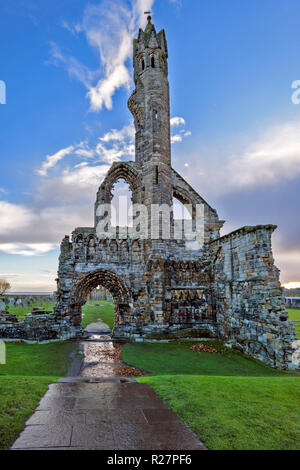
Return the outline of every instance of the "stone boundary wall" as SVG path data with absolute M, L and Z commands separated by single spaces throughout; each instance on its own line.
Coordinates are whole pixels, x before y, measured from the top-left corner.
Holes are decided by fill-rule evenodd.
M 217 326 L 220 338 L 230 346 L 261 360 L 272 367 L 282 369 L 299 369 L 299 344 L 296 337 L 294 325 L 288 319 L 288 315 L 285 311 L 283 295 L 279 280 L 279 271 L 274 264 L 271 243 L 271 236 L 276 227 L 271 225 L 244 227 L 211 243 L 214 256 L 215 287 L 217 306 Z
M 6 311 L 0 311 L 0 339 L 20 340 L 42 342 L 40 341 L 65 340 L 77 337 L 81 334 L 81 328 L 76 328 L 65 321 L 59 321 L 53 313 L 45 311 L 41 309 L 33 309 L 32 313 L 28 314 L 23 321 L 18 321 L 17 316 Z

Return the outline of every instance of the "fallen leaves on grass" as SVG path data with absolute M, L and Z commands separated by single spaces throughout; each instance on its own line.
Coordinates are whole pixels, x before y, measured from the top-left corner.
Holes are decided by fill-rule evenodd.
M 137 377 L 147 375 L 146 373 L 139 370 L 135 368 L 124 366 L 116 366 L 115 368 L 115 372 L 117 375 L 124 376 L 128 376 Z
M 200 343 L 190 347 L 190 349 L 196 352 L 205 352 L 213 354 L 217 354 L 219 351 L 214 348 L 210 346 Z

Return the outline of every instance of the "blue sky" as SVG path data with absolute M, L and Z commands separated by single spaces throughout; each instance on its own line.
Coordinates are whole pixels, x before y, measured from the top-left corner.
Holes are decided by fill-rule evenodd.
M 157 30 L 165 28 L 168 42 L 171 97 L 171 110 L 172 122 L 172 164 L 218 212 L 220 217 L 227 220 L 223 234 L 243 225 L 263 223 L 279 224 L 274 239 L 274 251 L 276 262 L 280 269 L 282 282 L 300 281 L 299 203 L 300 161 L 300 106 L 292 102 L 292 83 L 300 78 L 300 0 L 155 0 L 93 0 L 12 0 L 0 4 L 0 79 L 6 83 L 7 92 L 6 105 L 0 105 L 0 276 L 10 279 L 14 290 L 54 290 L 60 239 L 78 226 L 93 225 L 93 205 L 97 189 L 112 161 L 134 159 L 132 121 L 126 102 L 133 89 L 131 54 L 132 39 L 145 23 L 144 11 L 151 9 Z

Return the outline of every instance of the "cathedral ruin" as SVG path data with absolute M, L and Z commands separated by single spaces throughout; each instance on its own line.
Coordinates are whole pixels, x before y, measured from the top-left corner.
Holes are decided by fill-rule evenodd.
M 297 341 L 294 328 L 285 311 L 278 270 L 275 266 L 272 253 L 271 236 L 276 227 L 272 225 L 247 226 L 221 237 L 220 230 L 224 224 L 216 212 L 171 166 L 170 111 L 168 71 L 168 48 L 164 30 L 157 33 L 150 16 L 145 30 L 139 29 L 138 38 L 134 40 L 133 57 L 135 89 L 128 101 L 128 106 L 133 116 L 136 134 L 136 150 L 135 161 L 114 163 L 99 188 L 96 199 L 94 227 L 75 228 L 71 238 L 67 236 L 62 240 L 58 274 L 57 301 L 52 320 L 55 325 L 61 325 L 61 335 L 57 333 L 58 338 L 81 336 L 81 310 L 91 292 L 100 285 L 109 291 L 114 301 L 115 313 L 113 337 L 134 340 L 150 340 L 184 338 L 216 338 L 235 348 L 264 362 L 274 368 L 297 369 Z M 129 185 L 132 193 L 132 203 L 150 209 L 154 206 L 173 206 L 173 197 L 190 208 L 192 230 L 197 238 L 196 207 L 203 207 L 202 244 L 188 242 L 184 229 L 175 234 L 175 221 L 171 209 L 170 214 L 171 238 L 163 238 L 163 219 L 159 218 L 158 237 L 151 237 L 151 216 L 146 227 L 146 236 L 139 236 L 139 227 L 117 230 L 115 236 L 99 237 L 98 225 L 106 214 L 99 214 L 98 207 L 111 204 L 114 185 L 121 179 Z

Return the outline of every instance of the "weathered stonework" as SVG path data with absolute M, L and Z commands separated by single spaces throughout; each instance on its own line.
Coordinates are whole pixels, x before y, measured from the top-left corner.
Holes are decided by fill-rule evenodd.
M 51 312 L 44 311 L 41 309 L 33 309 L 32 313 L 27 315 L 23 321 L 18 321 L 16 316 L 6 311 L 0 311 L 0 339 L 20 340 L 27 341 L 33 341 L 37 342 L 53 340 L 65 340 L 70 339 L 78 335 L 78 330 L 64 320 L 60 320 Z
M 100 187 L 96 198 L 94 227 L 74 229 L 71 240 L 67 235 L 62 242 L 58 271 L 57 304 L 52 315 L 26 318 L 22 328 L 27 331 L 29 323 L 35 337 L 46 338 L 46 328 L 39 334 L 37 318 L 49 325 L 49 335 L 72 336 L 81 335 L 81 310 L 91 292 L 99 285 L 108 290 L 114 299 L 115 311 L 114 337 L 143 339 L 185 337 L 212 337 L 224 340 L 227 344 L 263 361 L 273 367 L 292 369 L 297 367 L 297 343 L 293 325 L 287 320 L 279 278 L 279 272 L 274 265 L 271 244 L 271 235 L 275 227 L 269 225 L 243 228 L 220 238 L 220 230 L 224 223 L 213 208 L 171 167 L 169 86 L 168 77 L 168 51 L 164 30 L 157 34 L 150 17 L 145 32 L 140 29 L 138 39 L 134 41 L 134 79 L 136 88 L 127 104 L 134 117 L 136 135 L 136 158 L 134 162 L 118 162 L 113 164 Z M 172 206 L 173 197 L 190 206 L 194 231 L 196 227 L 196 209 L 199 204 L 204 208 L 204 246 L 190 244 L 183 233 L 175 239 L 154 239 L 150 237 L 151 219 L 149 215 L 146 240 L 138 238 L 134 229 L 119 230 L 113 238 L 105 239 L 97 236 L 97 227 L 103 216 L 96 211 L 100 204 L 111 204 L 113 186 L 121 178 L 131 186 L 133 204 L 143 204 L 149 209 L 155 204 Z M 175 223 L 171 214 L 172 232 Z M 162 223 L 158 230 L 162 233 L 164 228 Z M 13 321 L 10 328 L 17 328 Z

